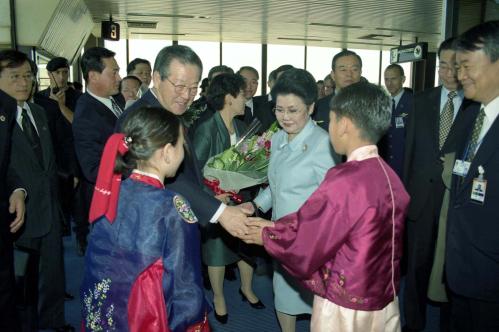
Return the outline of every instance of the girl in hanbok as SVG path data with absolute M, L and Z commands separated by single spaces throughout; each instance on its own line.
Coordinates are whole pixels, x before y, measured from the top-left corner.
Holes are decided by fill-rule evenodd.
M 255 218 L 253 231 L 244 238 L 249 243 L 263 244 L 269 254 L 279 260 L 288 272 L 314 293 L 311 327 L 311 332 L 400 332 L 400 316 L 397 296 L 400 283 L 400 261 L 402 254 L 403 227 L 409 201 L 409 197 L 396 173 L 378 155 L 376 143 L 389 127 L 391 114 L 389 97 L 380 87 L 367 83 L 356 83 L 341 90 L 331 103 L 329 134 L 336 153 L 347 155 L 347 162 L 336 166 L 328 171 L 323 182 L 298 211 L 284 216 L 273 223 Z
M 110 137 L 103 152 L 90 212 L 90 221 L 93 225 L 85 259 L 85 271 L 81 290 L 83 331 L 209 331 L 206 315 L 207 307 L 204 295 L 200 270 L 200 240 L 197 219 L 186 200 L 163 186 L 165 178 L 174 176 L 184 157 L 182 127 L 177 117 L 161 108 L 142 108 L 130 115 L 125 121 L 122 128 L 123 134 L 115 134 Z M 121 183 L 121 174 L 130 171 L 131 175 Z

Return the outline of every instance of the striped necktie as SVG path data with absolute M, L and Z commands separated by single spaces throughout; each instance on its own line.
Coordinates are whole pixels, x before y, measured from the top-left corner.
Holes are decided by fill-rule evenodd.
M 112 111 L 115 115 L 118 119 L 119 118 L 123 111 L 113 98 L 109 98 L 111 99 L 112 107 Z
M 450 91 L 448 95 L 448 99 L 445 105 L 443 110 L 440 114 L 440 118 L 439 141 L 439 149 L 443 149 L 442 148 L 445 142 L 449 133 L 453 122 L 454 114 L 454 107 L 453 98 L 455 98 L 457 94 L 456 91 Z
M 481 108 L 479 113 L 475 121 L 472 132 L 470 142 L 468 146 L 468 151 L 466 160 L 471 162 L 473 159 L 476 153 L 477 148 L 479 141 L 479 139 L 483 124 L 485 116 L 485 113 L 484 108 Z

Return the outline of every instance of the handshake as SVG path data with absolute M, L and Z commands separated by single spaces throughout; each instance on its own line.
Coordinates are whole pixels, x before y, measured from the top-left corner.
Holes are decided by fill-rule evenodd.
M 227 206 L 221 215 L 218 219 L 223 228 L 233 236 L 239 238 L 249 244 L 254 244 L 263 245 L 262 233 L 263 227 L 273 227 L 275 223 L 264 219 L 256 217 L 251 217 L 255 212 L 254 205 L 248 202 L 235 206 Z

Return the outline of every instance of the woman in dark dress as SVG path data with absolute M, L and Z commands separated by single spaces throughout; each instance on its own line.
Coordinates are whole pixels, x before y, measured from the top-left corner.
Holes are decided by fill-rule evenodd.
M 194 142 L 195 152 L 201 166 L 205 164 L 209 158 L 226 150 L 236 143 L 244 132 L 245 124 L 234 117 L 244 114 L 246 100 L 243 92 L 245 85 L 244 79 L 240 75 L 230 74 L 220 74 L 213 79 L 208 89 L 207 98 L 210 107 L 217 111 L 213 116 L 202 122 L 196 130 L 194 136 Z M 208 273 L 214 294 L 215 317 L 222 323 L 226 323 L 228 317 L 223 288 L 225 266 L 237 262 L 241 278 L 241 285 L 240 292 L 244 299 L 248 300 L 254 309 L 264 307 L 254 293 L 252 287 L 253 267 L 244 261 L 238 253 L 238 240 L 234 238 L 217 224 L 212 224 L 202 229 L 202 255 L 203 261 L 208 267 Z M 217 195 L 222 202 L 228 203 L 229 199 L 227 195 Z

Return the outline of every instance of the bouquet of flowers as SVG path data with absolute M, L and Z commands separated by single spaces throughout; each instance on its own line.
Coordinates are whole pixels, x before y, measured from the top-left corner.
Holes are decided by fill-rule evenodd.
M 230 192 L 237 199 L 236 193 L 241 189 L 267 182 L 267 169 L 270 157 L 270 140 L 272 136 L 279 128 L 277 122 L 273 123 L 271 127 L 260 136 L 255 134 L 261 125 L 259 121 L 255 119 L 250 126 L 247 131 L 236 144 L 222 153 L 212 157 L 208 160 L 203 170 L 203 174 L 205 178 L 205 184 L 217 194 Z

